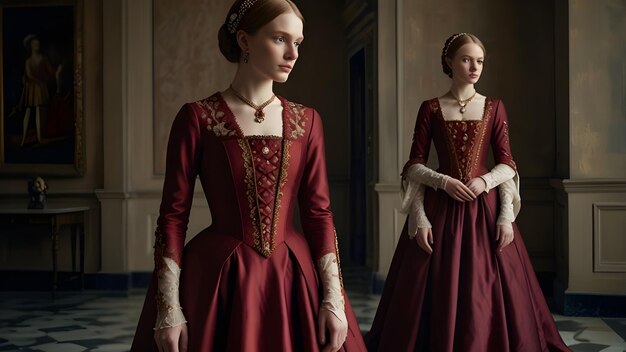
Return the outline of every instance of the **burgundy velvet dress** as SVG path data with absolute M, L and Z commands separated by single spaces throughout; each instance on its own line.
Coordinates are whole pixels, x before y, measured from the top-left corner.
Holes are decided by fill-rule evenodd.
M 181 266 L 180 300 L 187 322 L 190 351 L 318 351 L 317 318 L 322 296 L 322 291 L 315 263 L 325 254 L 337 252 L 336 236 L 330 207 L 321 119 L 315 110 L 280 98 L 283 108 L 283 136 L 244 136 L 221 94 L 217 93 L 207 99 L 184 105 L 175 119 L 171 131 L 167 154 L 166 173 L 157 234 L 156 253 L 164 253 Z M 154 276 L 146 297 L 131 351 L 157 351 L 153 336 L 157 309 L 155 299 L 157 281 Z M 211 211 L 212 223 L 184 246 L 185 236 L 193 194 L 193 186 L 198 175 Z M 351 305 L 346 298 L 346 312 L 349 328 L 343 351 L 366 351 Z M 297 201 L 304 234 L 299 231 L 292 224 Z
M 408 237 L 406 223 L 399 240 L 386 281 L 382 297 L 371 329 L 365 338 L 368 351 L 507 352 L 569 351 L 559 334 L 539 286 L 518 227 L 513 223 L 515 237 L 512 243 L 498 253 L 495 237 L 499 205 L 498 189 L 481 194 L 474 201 L 459 202 L 449 197 L 445 191 L 426 187 L 424 199 L 425 212 L 432 225 L 433 241 L 433 252 L 430 256 Z M 491 146 L 495 161 L 516 168 L 510 151 L 506 112 L 500 100 L 487 98 L 482 121 L 444 121 L 438 98 L 422 103 L 417 117 L 410 157 L 403 170 L 416 163 L 426 164 L 432 139 L 436 147 L 440 167 L 437 171 L 465 182 L 488 172 L 487 157 Z

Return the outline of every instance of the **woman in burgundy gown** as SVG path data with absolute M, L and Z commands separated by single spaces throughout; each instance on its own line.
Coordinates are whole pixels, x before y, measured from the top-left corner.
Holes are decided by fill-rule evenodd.
M 569 351 L 560 336 L 543 297 L 521 236 L 514 221 L 520 206 L 519 179 L 510 149 L 506 110 L 500 100 L 477 94 L 473 86 L 480 78 L 485 52 L 483 44 L 473 34 L 461 33 L 451 36 L 445 43 L 442 55 L 443 71 L 452 78 L 452 87 L 446 95 L 423 102 L 418 113 L 409 160 L 403 168 L 403 208 L 409 215 L 396 248 L 381 300 L 371 330 L 365 338 L 368 351 L 507 352 Z M 433 140 L 439 160 L 439 169 L 435 171 L 425 166 Z M 491 146 L 496 165 L 490 171 L 487 167 L 487 157 Z
M 274 95 L 272 91 L 273 81 L 285 82 L 298 56 L 298 47 L 302 39 L 303 18 L 297 8 L 290 0 L 239 0 L 234 3 L 219 33 L 220 49 L 228 60 L 238 64 L 237 72 L 229 89 L 197 102 L 184 104 L 174 120 L 169 139 L 163 195 L 156 234 L 154 277 L 148 291 L 131 351 L 366 351 L 359 328 L 342 286 L 336 238 L 330 206 L 324 151 L 324 141 L 321 118 L 315 110 Z M 198 175 L 211 210 L 212 224 L 184 245 L 195 180 Z M 298 203 L 303 232 L 299 232 L 291 222 Z

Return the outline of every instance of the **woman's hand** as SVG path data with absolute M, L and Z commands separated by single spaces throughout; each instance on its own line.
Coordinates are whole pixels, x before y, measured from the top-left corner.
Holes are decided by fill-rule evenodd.
M 445 186 L 445 190 L 449 196 L 456 200 L 462 202 L 475 200 L 476 196 L 467 186 L 460 181 L 454 178 L 449 178 Z
M 498 243 L 498 251 L 502 251 L 504 247 L 508 245 L 512 242 L 514 238 L 514 234 L 512 226 L 512 222 L 507 224 L 497 224 L 496 240 Z
M 174 327 L 159 329 L 155 330 L 154 336 L 159 352 L 187 352 L 188 341 L 187 328 L 187 324 L 183 324 Z
M 475 177 L 466 183 L 466 186 L 477 196 L 483 193 L 487 187 L 486 183 L 483 179 L 479 177 Z
M 415 239 L 419 247 L 429 254 L 432 254 L 433 251 L 431 245 L 433 244 L 432 229 L 433 228 L 428 227 L 424 228 L 418 228 L 416 234 Z
M 347 332 L 348 328 L 347 323 L 343 322 L 339 319 L 331 312 L 326 309 L 320 309 L 318 320 L 318 340 L 323 347 L 322 352 L 334 352 L 338 351 L 346 340 Z M 329 330 L 329 338 L 327 342 L 326 331 Z

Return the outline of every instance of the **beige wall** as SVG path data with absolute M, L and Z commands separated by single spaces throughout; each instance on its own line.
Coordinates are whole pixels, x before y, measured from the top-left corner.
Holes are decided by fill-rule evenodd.
M 569 140 L 569 178 L 555 184 L 559 190 L 559 202 L 563 207 L 563 240 L 559 244 L 559 278 L 567 293 L 599 293 L 626 294 L 626 206 L 626 84 L 626 43 L 623 35 L 626 31 L 626 2 L 618 0 L 608 0 L 593 2 L 578 0 L 569 0 L 567 13 L 569 38 L 567 54 L 569 58 L 569 80 L 568 85 L 569 127 L 563 139 Z
M 230 63 L 221 54 L 218 47 L 217 34 L 219 27 L 223 22 L 231 5 L 231 1 L 215 0 L 191 0 L 179 2 L 164 0 L 155 0 L 153 4 L 154 72 L 154 87 L 155 167 L 155 173 L 162 175 L 165 171 L 165 150 L 171 124 L 176 113 L 184 103 L 199 100 L 228 87 L 237 66 Z
M 103 171 L 102 106 L 102 1 L 84 1 L 84 15 L 83 43 L 84 47 L 83 66 L 85 157 L 85 171 L 83 177 L 62 177 L 48 178 L 49 189 L 48 202 L 49 207 L 89 206 L 90 209 L 86 231 L 86 270 L 91 272 L 99 270 L 100 262 L 100 213 L 99 206 L 94 190 L 101 187 L 103 180 Z M 0 270 L 50 270 L 52 265 L 51 243 L 50 236 L 45 234 L 37 235 L 13 237 L 0 236 Z M 25 208 L 28 203 L 28 196 L 26 192 L 27 177 L 3 177 L 0 183 L 0 207 Z M 71 270 L 70 258 L 68 230 L 62 235 L 59 250 L 59 270 Z
M 582 0 L 569 0 L 569 17 L 570 39 L 569 44 L 570 61 L 569 65 L 570 77 L 570 177 L 574 179 L 585 178 L 626 178 L 626 42 L 623 37 L 626 32 L 626 2 L 619 0 L 587 1 Z

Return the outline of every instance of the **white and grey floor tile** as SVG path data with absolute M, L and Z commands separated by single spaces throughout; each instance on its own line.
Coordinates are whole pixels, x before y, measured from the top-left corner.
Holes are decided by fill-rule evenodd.
M 143 302 L 144 292 L 136 292 L 128 294 L 62 292 L 53 302 L 48 293 L 13 293 L 0 293 L 0 351 L 83 352 L 81 351 L 114 352 L 128 351 Z M 610 318 L 570 317 L 555 315 L 554 317 L 562 337 L 574 352 L 626 352 L 626 319 Z M 362 331 L 369 331 L 381 296 L 349 291 L 348 295 Z

